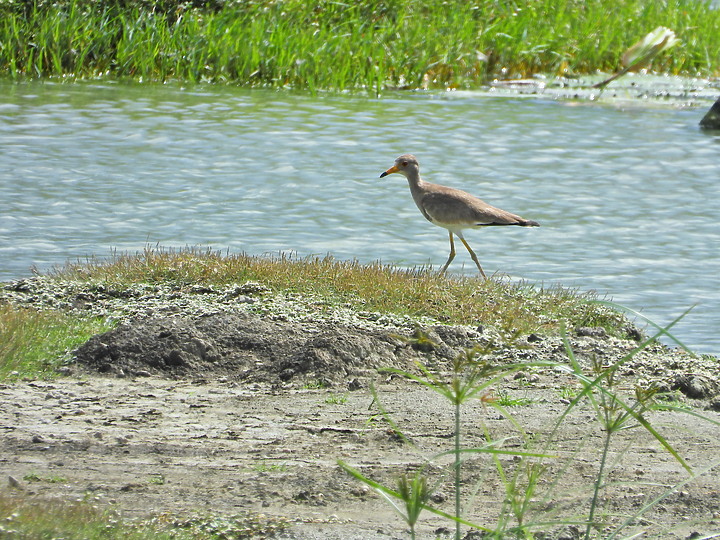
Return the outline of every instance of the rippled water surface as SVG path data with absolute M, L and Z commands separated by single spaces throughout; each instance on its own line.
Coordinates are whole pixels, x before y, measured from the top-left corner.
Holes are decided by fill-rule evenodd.
M 545 285 L 559 284 L 597 292 L 666 324 L 694 304 L 698 305 L 675 329 L 675 334 L 700 352 L 720 353 L 720 220 L 716 219 L 720 200 L 720 137 L 700 131 L 696 125 L 706 110 L 597 104 L 468 94 L 444 95 L 400 94 L 376 100 L 360 97 L 297 95 L 219 87 L 190 88 L 109 84 L 0 84 L 0 281 L 7 281 L 88 255 L 107 256 L 114 250 L 136 252 L 149 243 L 179 247 L 194 245 L 258 254 L 294 251 L 300 255 L 329 253 L 339 259 L 377 260 L 402 266 L 441 265 L 448 255 L 447 233 L 425 221 L 414 206 L 405 179 L 398 175 L 377 178 L 401 152 L 417 154 L 425 179 L 462 188 L 496 205 L 542 223 L 541 229 L 496 228 L 466 233 L 488 274 L 497 272 Z M 473 263 L 460 245 L 451 271 L 474 273 Z

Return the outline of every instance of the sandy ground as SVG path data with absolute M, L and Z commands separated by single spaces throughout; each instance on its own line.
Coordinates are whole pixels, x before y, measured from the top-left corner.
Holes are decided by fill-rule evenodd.
M 406 528 L 385 500 L 337 467 L 340 458 L 369 476 L 394 488 L 397 475 L 414 470 L 437 452 L 452 448 L 452 409 L 433 392 L 405 380 L 377 381 L 380 400 L 411 442 L 403 442 L 380 416 L 367 388 L 338 394 L 337 389 L 276 389 L 260 384 L 247 386 L 225 380 L 201 381 L 87 376 L 46 382 L 24 382 L 0 386 L 2 441 L 0 445 L 0 471 L 19 481 L 18 493 L 73 499 L 82 498 L 119 508 L 126 518 L 141 518 L 165 512 L 187 514 L 260 512 L 289 521 L 280 538 L 408 538 Z M 602 435 L 588 406 L 572 412 L 551 447 L 554 458 L 548 459 L 529 518 L 534 521 L 568 518 L 587 508 L 592 480 L 597 471 Z M 612 447 L 612 465 L 602 513 L 609 530 L 654 497 L 690 477 L 642 428 L 620 432 Z M 681 486 L 625 531 L 646 530 L 645 538 L 689 538 L 692 533 L 720 530 L 720 485 L 714 472 Z M 564 375 L 552 374 L 508 381 L 501 388 L 514 396 L 533 400 L 531 405 L 510 408 L 512 413 L 536 441 L 544 443 L 553 424 L 566 406 L 559 394 L 563 386 L 575 384 Z M 649 418 L 697 471 L 718 459 L 718 428 L 676 412 L 657 412 Z M 491 459 L 481 455 L 467 459 L 463 469 L 466 490 L 479 489 L 467 519 L 492 528 L 505 494 Z M 476 400 L 464 409 L 463 430 L 466 447 L 484 445 L 481 426 L 484 422 L 494 438 L 512 436 L 503 446 L 518 449 L 521 440 L 517 430 L 497 413 Z M 432 503 L 451 512 L 452 492 L 447 459 L 438 459 L 426 469 L 435 490 Z M 420 538 L 443 536 L 452 524 L 426 512 L 419 525 Z M 549 537 L 573 537 L 572 528 L 548 526 Z M 512 457 L 501 459 L 510 472 L 514 469 Z M 703 412 L 719 421 L 718 412 Z

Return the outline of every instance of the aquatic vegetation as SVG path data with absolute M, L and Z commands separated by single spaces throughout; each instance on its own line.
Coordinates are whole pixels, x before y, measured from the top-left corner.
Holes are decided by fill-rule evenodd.
M 660 24 L 673 29 L 683 44 L 656 62 L 654 68 L 667 73 L 710 76 L 719 73 L 715 60 L 720 54 L 720 10 L 711 9 L 708 2 L 685 0 L 666 2 L 621 1 L 610 10 L 599 0 L 585 2 L 540 0 L 520 4 L 485 0 L 470 2 L 431 0 L 365 1 L 348 3 L 326 1 L 304 2 L 300 0 L 199 3 L 90 1 L 35 2 L 30 9 L 27 3 L 12 0 L 0 4 L 0 74 L 16 79 L 49 77 L 90 78 L 100 77 L 129 78 L 135 80 L 207 82 L 317 90 L 363 89 L 376 94 L 388 88 L 469 88 L 496 78 L 528 77 L 539 72 L 567 76 L 600 71 L 615 72 L 623 51 Z

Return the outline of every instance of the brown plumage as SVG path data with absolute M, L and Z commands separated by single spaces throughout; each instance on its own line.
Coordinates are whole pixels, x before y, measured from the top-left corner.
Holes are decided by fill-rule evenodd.
M 444 273 L 455 256 L 455 251 L 453 235 L 457 235 L 467 249 L 483 277 L 487 278 L 474 252 L 464 238 L 462 231 L 469 228 L 510 225 L 525 226 L 540 226 L 537 222 L 525 219 L 519 216 L 492 206 L 464 191 L 424 181 L 420 177 L 418 160 L 412 154 L 406 154 L 397 158 L 394 165 L 379 176 L 382 178 L 393 173 L 401 173 L 407 178 L 414 201 L 421 212 L 429 222 L 449 230 L 450 248 L 450 256 L 440 272 Z

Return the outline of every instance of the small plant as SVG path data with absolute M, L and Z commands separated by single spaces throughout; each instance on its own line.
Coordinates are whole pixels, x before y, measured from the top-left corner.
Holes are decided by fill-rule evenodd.
M 438 348 L 438 344 L 433 341 L 427 333 L 417 326 L 413 333 L 412 337 L 408 338 L 405 338 L 401 336 L 395 336 L 409 344 L 410 344 L 412 348 L 422 352 L 430 352 Z
M 285 463 L 269 463 L 264 461 L 261 463 L 253 465 L 253 470 L 260 472 L 286 472 L 290 467 Z
M 315 379 L 307 382 L 302 387 L 303 389 L 310 390 L 317 390 L 327 388 L 328 384 L 324 381 L 319 379 Z
M 32 482 L 38 482 L 42 481 L 42 478 L 36 473 L 32 472 L 24 475 L 23 478 L 25 481 Z
M 667 410 L 667 411 L 680 409 L 688 411 L 692 411 L 693 407 L 687 403 L 680 392 L 676 390 L 676 391 L 664 393 L 659 393 L 655 395 L 655 404 L 653 408 L 656 410 Z
M 623 395 L 617 381 L 619 369 L 661 335 L 673 338 L 669 330 L 684 314 L 663 328 L 636 313 L 657 329 L 656 335 L 648 338 L 609 367 L 596 360 L 586 372 L 564 336 L 568 363 L 494 364 L 481 349 L 469 349 L 454 359 L 449 376 L 443 377 L 418 364 L 420 375 L 393 369 L 382 370 L 402 375 L 445 397 L 454 410 L 454 427 L 453 448 L 425 459 L 425 463 L 433 463 L 446 456 L 454 457 L 449 475 L 453 478 L 454 513 L 447 513 L 429 504 L 428 475 L 424 466 L 412 476 L 399 476 L 397 489 L 392 489 L 373 480 L 342 461 L 337 462 L 343 469 L 381 494 L 409 524 L 413 538 L 416 525 L 422 510 L 451 519 L 455 524 L 455 538 L 460 539 L 462 524 L 477 528 L 488 538 L 513 538 L 532 539 L 537 531 L 547 532 L 548 527 L 567 525 L 588 540 L 602 527 L 602 535 L 616 539 L 630 524 L 636 524 L 647 511 L 695 477 L 692 473 L 688 480 L 670 488 L 644 505 L 635 513 L 611 529 L 601 517 L 603 493 L 609 486 L 608 477 L 613 462 L 609 459 L 614 440 L 620 431 L 640 428 L 650 434 L 690 474 L 691 469 L 685 460 L 646 418 L 650 410 L 674 410 L 694 415 L 716 425 L 720 423 L 663 399 L 654 387 L 636 387 L 630 399 Z M 581 403 L 587 403 L 594 413 L 602 438 L 595 476 L 590 488 L 587 513 L 578 518 L 578 509 L 574 505 L 571 517 L 554 520 L 549 517 L 564 468 L 573 463 L 570 455 L 556 478 L 547 478 L 550 468 L 545 460 L 556 458 L 552 452 L 556 434 L 567 417 Z M 503 390 L 493 395 L 489 390 L 510 374 L 526 368 L 560 370 L 574 378 L 579 384 L 562 394 L 569 402 L 544 441 L 527 434 L 504 407 L 517 405 Z M 490 456 L 504 493 L 496 526 L 492 529 L 466 520 L 461 502 L 462 466 L 464 457 L 481 453 Z M 516 428 L 521 442 L 519 450 L 503 448 L 504 439 L 495 439 L 482 418 L 474 420 L 482 427 L 486 444 L 476 448 L 463 448 L 462 443 L 461 406 L 478 397 L 484 408 L 492 407 Z M 401 435 L 402 440 L 410 442 L 399 430 L 381 404 L 373 387 L 373 401 L 381 409 L 379 414 Z M 719 460 L 699 472 L 708 473 L 720 464 Z M 541 520 L 534 520 L 534 514 L 542 514 Z M 611 303 L 605 303 L 617 309 L 622 307 Z M 501 460 L 509 455 L 512 460 Z
M 603 366 L 598 361 L 593 362 L 590 375 L 584 373 L 564 335 L 565 345 L 570 365 L 567 369 L 581 384 L 583 389 L 571 402 L 559 419 L 556 427 L 560 425 L 568 413 L 583 400 L 587 400 L 591 405 L 598 423 L 603 433 L 603 443 L 585 528 L 585 539 L 589 540 L 594 529 L 600 525 L 595 519 L 601 499 L 600 494 L 606 486 L 607 469 L 609 453 L 614 435 L 620 431 L 633 428 L 643 428 L 655 438 L 660 444 L 688 473 L 692 474 L 692 470 L 685 460 L 646 418 L 646 412 L 668 406 L 664 404 L 659 406 L 656 400 L 657 389 L 653 387 L 645 388 L 635 386 L 634 399 L 625 401 L 616 390 L 616 375 L 620 367 L 629 362 L 634 356 L 663 335 L 675 340 L 678 345 L 685 347 L 668 331 L 687 314 L 690 308 L 665 327 L 661 327 L 635 311 L 635 315 L 644 319 L 658 330 L 657 334 L 643 341 L 634 349 L 610 366 Z M 627 521 L 615 530 L 612 536 L 615 537 L 631 521 Z M 626 309 L 611 302 L 601 302 L 619 309 Z M 718 422 L 705 418 L 709 422 L 720 425 Z M 687 412 L 679 407 L 672 410 Z M 644 512 L 652 506 L 647 505 Z
M 579 389 L 573 386 L 569 386 L 565 385 L 558 391 L 558 395 L 561 400 L 568 403 L 573 400 L 577 397 L 580 391 Z
M 364 476 L 358 471 L 341 461 L 339 465 L 352 475 L 378 491 L 398 510 L 393 498 L 403 502 L 404 511 L 400 513 L 413 530 L 421 509 L 425 509 L 453 520 L 456 524 L 455 533 L 456 540 L 461 538 L 461 524 L 473 526 L 487 532 L 491 530 L 466 521 L 462 516 L 463 512 L 461 501 L 462 463 L 464 456 L 479 453 L 486 453 L 495 457 L 502 455 L 545 457 L 550 456 L 519 450 L 502 450 L 502 440 L 494 441 L 486 431 L 487 445 L 477 448 L 462 448 L 462 406 L 472 399 L 480 398 L 483 403 L 489 403 L 507 415 L 500 405 L 494 403 L 495 399 L 489 397 L 489 388 L 506 376 L 524 368 L 547 364 L 543 363 L 509 364 L 511 365 L 494 364 L 488 359 L 483 357 L 483 350 L 479 348 L 468 349 L 456 356 L 452 363 L 452 369 L 449 380 L 445 380 L 429 370 L 421 362 L 417 365 L 422 375 L 417 375 L 398 369 L 388 368 L 381 371 L 399 374 L 417 382 L 447 399 L 454 410 L 454 443 L 452 449 L 442 452 L 430 458 L 430 462 L 449 455 L 453 457 L 452 473 L 454 497 L 454 514 L 448 514 L 421 501 L 420 493 L 426 493 L 427 480 L 418 472 L 412 482 L 412 490 L 406 478 L 401 477 L 398 484 L 402 489 L 393 491 Z M 374 402 L 378 403 L 384 418 L 389 421 L 396 431 L 400 432 L 380 404 L 373 388 Z M 408 439 L 401 435 L 402 440 Z
M 28 482 L 36 482 L 59 483 L 63 483 L 68 481 L 65 477 L 55 475 L 43 476 L 38 475 L 37 473 L 32 472 L 23 476 L 23 479 Z
M 339 394 L 332 394 L 325 398 L 324 402 L 328 404 L 334 404 L 341 405 L 347 403 L 348 397 L 347 393 L 341 395 Z
M 159 485 L 164 485 L 166 481 L 164 475 L 160 474 L 153 474 L 155 475 L 151 475 L 148 479 L 149 484 Z
M 528 517 L 531 512 L 540 483 L 541 478 L 546 471 L 545 466 L 541 463 L 522 460 L 518 461 L 513 472 L 509 473 L 499 459 L 495 459 L 496 470 L 502 482 L 505 494 L 502 504 L 497 524 L 494 533 L 501 538 L 512 535 L 518 538 L 532 538 L 532 523 L 528 523 Z M 512 519 L 516 520 L 514 525 Z
M 507 390 L 501 389 L 496 392 L 495 402 L 500 406 L 505 407 L 521 407 L 528 406 L 534 403 L 533 399 L 525 397 L 519 397 L 511 396 Z
M 430 493 L 427 486 L 427 478 L 423 476 L 422 471 L 417 471 L 410 481 L 406 474 L 398 478 L 398 492 L 402 500 L 405 504 L 405 512 L 400 514 L 405 518 L 411 530 L 411 538 L 415 540 L 415 526 L 426 503 L 429 497 Z

